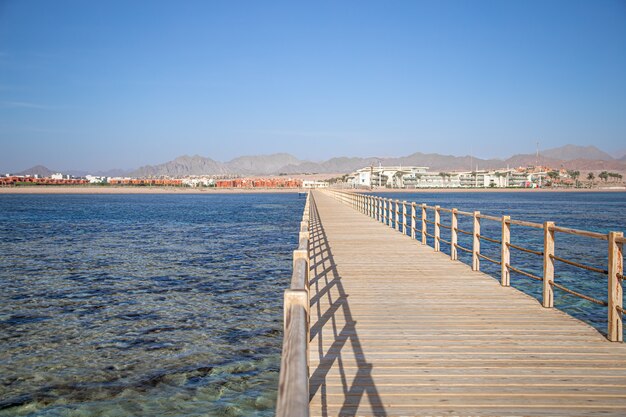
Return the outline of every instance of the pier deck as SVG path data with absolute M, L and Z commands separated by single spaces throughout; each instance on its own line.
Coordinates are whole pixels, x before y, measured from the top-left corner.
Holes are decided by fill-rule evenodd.
M 536 300 L 511 287 L 502 287 L 496 279 L 449 258 L 338 201 L 325 191 L 314 191 L 311 207 L 311 237 L 309 383 L 311 416 L 472 415 L 494 416 L 511 415 L 626 415 L 626 345 L 611 342 L 590 326 L 554 308 L 545 308 Z

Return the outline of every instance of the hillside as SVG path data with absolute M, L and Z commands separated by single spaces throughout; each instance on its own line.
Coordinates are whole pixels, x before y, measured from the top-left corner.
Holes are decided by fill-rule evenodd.
M 546 150 L 539 152 L 543 156 L 549 158 L 561 160 L 574 160 L 581 159 L 610 161 L 615 159 L 612 156 L 594 146 L 565 145 L 561 147 Z
M 53 171 L 44 166 L 40 165 L 35 166 L 20 172 L 16 173 L 16 175 L 24 176 L 26 175 L 30 175 L 32 176 L 37 175 L 40 177 L 48 177 L 56 172 L 54 171 Z
M 457 171 L 462 170 L 511 168 L 536 165 L 579 170 L 601 170 L 626 171 L 626 156 L 616 159 L 612 158 L 609 154 L 593 146 L 583 146 L 567 145 L 562 147 L 541 151 L 538 156 L 534 154 L 518 154 L 505 159 L 483 159 L 470 156 L 459 156 L 417 152 L 406 156 L 390 158 L 368 157 L 336 157 L 320 162 L 305 161 L 287 153 L 279 153 L 268 155 L 253 155 L 237 157 L 227 162 L 222 162 L 198 155 L 191 156 L 185 155 L 161 164 L 143 166 L 133 171 L 113 170 L 104 174 L 109 176 L 156 177 L 182 177 L 192 175 L 262 175 L 320 173 L 348 173 L 364 167 L 381 165 L 424 166 L 433 171 Z M 54 172 L 43 166 L 39 165 L 19 173 L 23 175 L 33 175 L 48 176 Z M 78 171 L 64 171 L 68 173 L 78 175 Z

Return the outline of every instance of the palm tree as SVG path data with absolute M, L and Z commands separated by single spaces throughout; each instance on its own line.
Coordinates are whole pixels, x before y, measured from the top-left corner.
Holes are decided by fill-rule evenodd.
M 595 176 L 594 176 L 593 172 L 589 172 L 587 176 L 587 179 L 591 182 L 591 186 L 593 186 L 593 184 Z
M 606 182 L 608 181 L 609 173 L 607 171 L 603 171 L 597 176 L 602 179 Z
M 575 186 L 578 187 L 578 177 L 580 176 L 580 172 L 576 170 L 568 170 L 568 174 L 575 182 Z

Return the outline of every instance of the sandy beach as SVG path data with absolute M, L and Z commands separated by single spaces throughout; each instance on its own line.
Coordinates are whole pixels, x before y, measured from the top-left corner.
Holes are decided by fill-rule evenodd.
M 242 194 L 265 193 L 295 193 L 308 191 L 306 189 L 298 188 L 219 188 L 164 187 L 111 186 L 110 186 L 22 186 L 18 187 L 0 187 L 0 194 Z M 426 189 L 402 189 L 376 188 L 372 190 L 358 189 L 345 189 L 345 191 L 353 191 L 365 193 L 466 193 L 487 192 L 491 193 L 514 192 L 529 193 L 564 192 L 626 192 L 626 187 L 609 187 L 605 188 L 544 188 L 540 189 L 520 188 L 468 188 L 464 189 L 454 188 Z
M 0 194 L 223 194 L 270 193 L 296 193 L 305 191 L 304 189 L 296 188 L 276 188 L 272 189 L 264 188 L 208 188 L 204 187 L 200 188 L 182 187 L 148 187 L 126 186 L 22 186 L 18 187 L 0 187 Z
M 375 188 L 372 190 L 355 190 L 359 192 L 372 193 L 452 193 L 483 193 L 487 192 L 492 193 L 503 193 L 512 192 L 527 193 L 582 192 L 626 192 L 626 187 L 620 187 L 610 188 L 605 188 L 443 188 L 427 189 L 429 188 L 407 189 Z

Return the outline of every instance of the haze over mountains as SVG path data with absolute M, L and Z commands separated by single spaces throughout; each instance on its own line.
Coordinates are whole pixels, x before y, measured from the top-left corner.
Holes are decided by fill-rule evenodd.
M 294 156 L 286 153 L 279 153 L 270 155 L 242 156 L 227 162 L 216 161 L 210 158 L 197 155 L 191 156 L 184 155 L 162 164 L 144 166 L 132 171 L 115 170 L 91 173 L 96 175 L 113 176 L 152 177 L 166 176 L 173 177 L 182 177 L 190 175 L 225 175 L 229 174 L 252 175 L 296 174 L 311 173 L 347 173 L 371 165 L 390 165 L 425 166 L 434 171 L 450 171 L 461 170 L 511 168 L 537 164 L 554 168 L 562 168 L 581 170 L 603 170 L 626 171 L 626 155 L 611 155 L 593 146 L 566 145 L 562 147 L 540 151 L 538 158 L 536 154 L 518 154 L 505 159 L 483 159 L 470 156 L 458 156 L 435 154 L 427 154 L 418 152 L 402 157 L 339 157 L 320 162 L 300 160 Z M 33 174 L 44 176 L 50 175 L 53 171 L 39 165 L 30 169 L 17 173 L 22 175 Z M 77 171 L 63 171 L 80 177 L 88 173 Z

